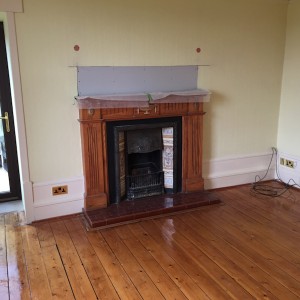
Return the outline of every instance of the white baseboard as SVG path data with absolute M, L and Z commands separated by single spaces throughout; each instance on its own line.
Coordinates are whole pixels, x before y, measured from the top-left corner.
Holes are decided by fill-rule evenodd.
M 32 221 L 72 214 L 79 213 L 81 212 L 84 205 L 84 201 L 83 197 L 84 193 L 84 181 L 83 177 L 73 178 L 48 182 L 37 183 L 33 184 L 33 193 L 34 197 L 33 208 Z M 205 184 L 205 189 L 212 189 L 249 183 L 254 182 L 256 174 L 263 178 L 265 174 L 269 164 L 272 154 L 268 153 L 269 154 L 262 154 L 239 157 L 235 157 L 205 161 L 203 164 L 203 169 Z M 52 196 L 52 186 L 68 185 L 68 195 Z M 266 180 L 270 180 L 275 178 L 275 159 L 265 179 Z
M 84 207 L 84 201 L 83 197 L 84 193 L 84 181 L 83 177 L 74 177 L 76 178 L 71 178 L 57 181 L 53 181 L 37 183 L 33 184 L 33 193 L 34 197 L 33 208 L 33 220 L 39 220 L 49 218 L 57 217 L 65 215 L 73 214 L 82 212 L 82 208 Z M 68 194 L 64 195 L 60 195 L 52 196 L 52 186 L 60 186 L 62 185 L 68 185 Z
M 219 159 L 204 161 L 203 166 L 203 174 L 205 186 L 205 189 L 212 189 L 238 185 L 250 183 L 254 182 L 257 174 L 261 178 L 265 175 L 269 165 L 272 155 L 271 153 L 267 153 L 263 154 L 259 154 Z M 275 178 L 275 156 L 272 163 L 268 173 L 264 180 L 271 180 Z
M 34 222 L 33 205 L 33 186 L 32 182 L 28 181 L 22 181 L 21 183 L 22 197 L 22 201 L 25 212 L 26 219 L 26 223 L 31 223 L 33 220 Z
M 277 158 L 277 162 L 278 174 L 281 180 L 292 185 L 295 183 L 299 186 L 294 186 L 298 188 L 299 188 L 300 185 L 300 157 L 282 152 L 279 151 L 278 154 Z M 280 157 L 282 157 L 286 159 L 291 160 L 295 162 L 295 167 L 294 169 L 284 166 L 280 164 Z M 276 173 L 276 178 L 278 178 L 277 175 Z

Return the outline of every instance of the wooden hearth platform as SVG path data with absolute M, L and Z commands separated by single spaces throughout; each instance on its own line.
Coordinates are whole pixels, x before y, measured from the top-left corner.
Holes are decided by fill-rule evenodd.
M 84 215 L 89 227 L 92 228 L 111 226 L 121 223 L 136 221 L 142 219 L 181 211 L 188 210 L 207 205 L 216 204 L 221 202 L 220 198 L 213 193 L 204 191 L 203 192 L 189 193 L 187 194 L 183 193 L 179 193 L 172 195 L 165 194 L 160 196 L 154 196 L 128 201 L 123 201 L 119 204 L 114 204 L 105 208 L 88 211 L 84 210 Z

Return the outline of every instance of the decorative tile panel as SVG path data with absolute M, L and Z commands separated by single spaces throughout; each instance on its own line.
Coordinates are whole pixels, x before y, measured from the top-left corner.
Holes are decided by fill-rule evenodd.
M 169 127 L 167 128 L 162 128 L 163 144 L 164 148 L 163 149 L 162 155 L 162 159 L 164 175 L 164 187 L 169 189 L 173 189 L 173 146 L 174 148 L 173 139 L 173 127 Z

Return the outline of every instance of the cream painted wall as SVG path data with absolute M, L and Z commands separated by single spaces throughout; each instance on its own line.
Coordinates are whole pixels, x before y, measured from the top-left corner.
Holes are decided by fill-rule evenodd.
M 205 159 L 228 157 L 266 152 L 277 143 L 277 128 L 284 49 L 287 2 L 278 0 L 189 0 L 185 1 L 175 0 L 71 0 L 23 0 L 24 12 L 16 15 L 16 22 L 29 155 L 31 178 L 33 182 L 53 180 L 81 175 L 82 171 L 79 126 L 77 119 L 77 108 L 73 104 L 73 98 L 76 94 L 76 65 L 165 65 L 210 64 L 200 70 L 200 86 L 211 89 L 213 96 L 210 104 L 205 105 L 208 112 L 205 118 Z M 72 50 L 75 44 L 81 45 L 79 53 Z M 202 52 L 198 55 L 194 49 L 201 46 Z
M 279 122 L 278 139 L 278 146 L 279 150 L 288 154 L 295 155 L 300 157 L 300 123 L 299 119 L 300 105 L 300 40 L 300 1 L 291 1 L 289 5 L 288 16 L 286 42 L 284 66 L 282 85 L 282 91 Z

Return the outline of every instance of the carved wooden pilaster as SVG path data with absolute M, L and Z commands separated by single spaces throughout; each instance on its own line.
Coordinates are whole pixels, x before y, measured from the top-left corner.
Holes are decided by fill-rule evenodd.
M 84 208 L 88 210 L 107 206 L 107 180 L 105 164 L 106 159 L 105 142 L 104 128 L 105 124 L 103 122 L 94 120 L 88 121 L 80 121 L 81 125 L 81 137 L 83 157 L 83 167 L 85 183 Z
M 204 181 L 202 177 L 202 155 L 203 133 L 203 118 L 202 103 L 199 107 L 199 105 L 191 106 L 189 110 L 189 115 L 183 116 L 182 120 L 183 124 L 182 150 L 183 168 L 182 188 L 183 192 L 189 192 L 200 191 L 204 189 Z

